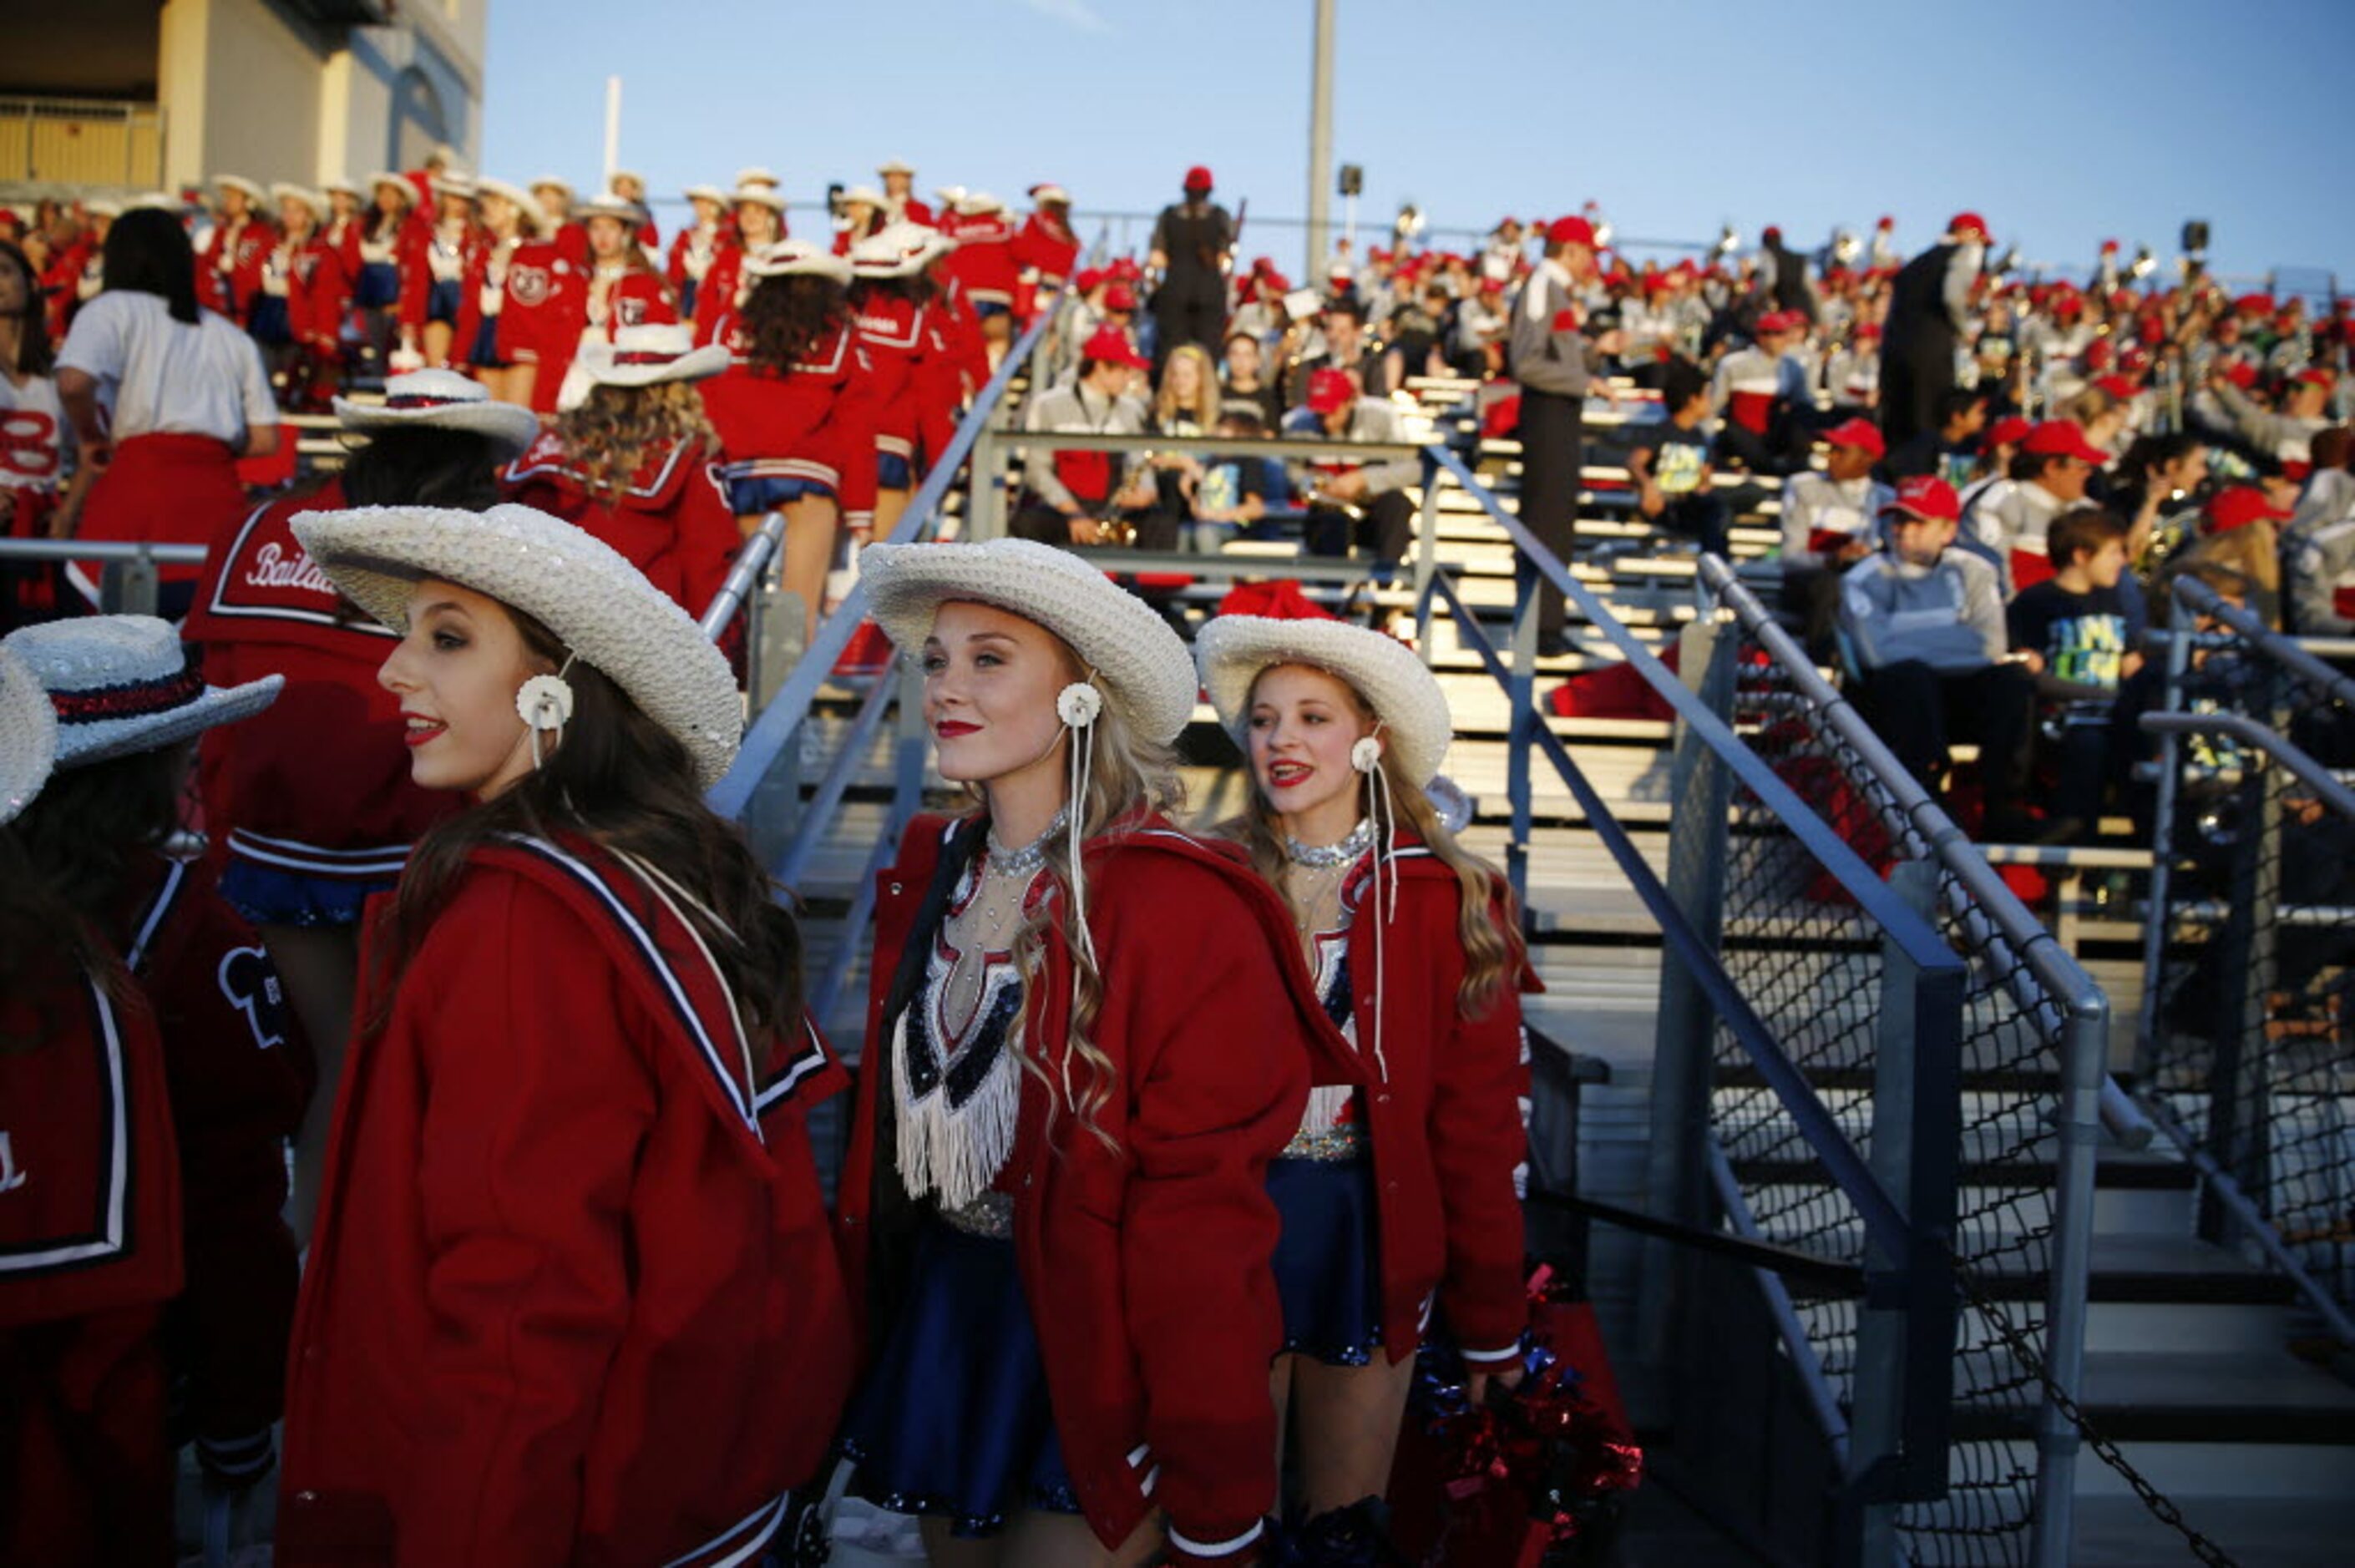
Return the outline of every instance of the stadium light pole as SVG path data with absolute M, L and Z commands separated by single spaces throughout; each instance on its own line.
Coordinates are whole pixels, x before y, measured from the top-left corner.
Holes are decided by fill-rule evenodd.
M 619 165 L 623 78 L 618 75 L 608 76 L 606 86 L 603 168 L 605 188 L 611 190 L 613 177 Z
M 1336 0 L 1315 0 L 1311 121 L 1309 131 L 1308 207 L 1305 262 L 1303 277 L 1314 283 L 1327 250 L 1332 169 L 1332 90 Z

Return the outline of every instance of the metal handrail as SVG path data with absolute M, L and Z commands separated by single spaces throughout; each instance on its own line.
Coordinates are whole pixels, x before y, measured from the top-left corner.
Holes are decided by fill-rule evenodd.
M 782 510 L 773 510 L 764 515 L 760 528 L 746 539 L 721 587 L 698 620 L 706 637 L 716 641 L 748 599 L 763 571 L 781 546 L 786 520 Z
M 208 546 L 150 541 L 51 539 L 0 539 L 0 559 L 47 560 L 86 560 L 106 563 L 152 562 L 160 565 L 203 565 L 208 557 Z
M 2328 768 L 2274 730 L 2247 716 L 2234 714 L 2160 711 L 2143 714 L 2138 721 L 2141 727 L 2151 734 L 2194 734 L 2222 736 L 2260 751 L 2315 792 L 2318 799 L 2341 817 L 2355 818 L 2355 793 Z
M 866 591 L 858 584 L 824 622 L 788 679 L 755 719 L 729 773 L 708 793 L 708 801 L 719 815 L 740 818 L 758 786 L 807 716 L 818 693 L 866 616 Z M 907 543 L 929 524 L 947 495 L 960 467 L 1015 376 L 1045 335 L 1056 312 L 1044 309 L 1011 347 L 915 493 L 886 543 Z
M 2254 613 L 2228 602 L 2207 585 L 2190 576 L 2176 577 L 2169 589 L 2176 599 L 2198 613 L 2219 620 L 2264 653 L 2339 703 L 2355 706 L 2355 679 L 2331 667 L 2308 651 L 2298 640 L 2273 630 Z

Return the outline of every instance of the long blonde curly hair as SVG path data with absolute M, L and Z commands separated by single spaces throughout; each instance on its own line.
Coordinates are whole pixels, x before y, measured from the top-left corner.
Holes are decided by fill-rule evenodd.
M 1458 885 L 1457 937 L 1465 959 L 1457 1000 L 1459 1016 L 1472 1019 L 1486 1015 L 1512 980 L 1522 952 L 1518 913 L 1503 874 L 1465 850 L 1444 826 L 1424 789 L 1406 773 L 1396 746 L 1384 746 L 1380 761 L 1401 826 L 1419 839 L 1455 875 Z M 1253 776 L 1243 812 L 1213 830 L 1244 847 L 1259 874 L 1291 904 L 1291 863 L 1282 826 Z M 1369 726 L 1380 716 L 1352 682 L 1333 672 L 1321 670 L 1347 693 L 1354 711 Z M 1361 779 L 1358 784 L 1359 815 L 1369 810 L 1366 796 L 1370 781 Z M 1249 714 L 1263 669 L 1253 680 L 1242 709 Z M 1502 920 L 1494 913 L 1501 906 Z
M 687 445 L 706 460 L 719 453 L 720 443 L 697 388 L 690 381 L 666 381 L 645 387 L 595 386 L 579 406 L 559 416 L 556 429 L 570 462 L 593 497 L 609 505 L 616 503 L 645 464 L 674 446 Z
M 1022 986 L 1023 1004 L 1008 1043 L 1025 1069 L 1048 1091 L 1050 1136 L 1059 1117 L 1069 1112 L 1080 1127 L 1116 1155 L 1124 1150 L 1098 1119 L 1119 1088 L 1115 1065 L 1093 1041 L 1104 993 L 1104 976 L 1068 922 L 1072 905 L 1071 848 L 1069 833 L 1058 830 L 1042 846 L 1054 896 L 1039 902 L 1016 933 L 1011 948 Z M 1182 809 L 1184 794 L 1174 748 L 1138 735 L 1117 700 L 1106 700 L 1090 730 L 1067 732 L 1062 743 L 1092 745 L 1085 800 L 1065 803 L 1079 817 L 1082 842 L 1131 832 L 1151 813 L 1173 814 Z M 1075 995 L 1066 1034 L 1066 1051 L 1085 1070 L 1079 1082 L 1052 1073 L 1022 1039 L 1035 987 L 1042 975 L 1050 926 L 1061 934 L 1075 976 Z M 1054 640 L 1072 682 L 1094 678 L 1076 652 L 1059 638 Z M 1128 954 L 1126 962 L 1149 961 L 1149 955 Z

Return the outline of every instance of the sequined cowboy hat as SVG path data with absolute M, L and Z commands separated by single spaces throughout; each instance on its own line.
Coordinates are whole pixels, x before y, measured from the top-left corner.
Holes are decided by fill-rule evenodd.
M 1033 541 L 1000 537 L 983 543 L 870 545 L 859 556 L 860 575 L 877 621 L 898 648 L 911 652 L 922 647 L 943 602 L 969 601 L 992 605 L 1046 628 L 1066 641 L 1142 735 L 1162 744 L 1174 741 L 1193 715 L 1197 690 L 1194 672 L 1183 642 L 1155 610 L 1074 554 Z
M 290 199 L 301 202 L 311 209 L 315 220 L 322 220 L 329 214 L 329 203 L 325 192 L 288 182 L 275 182 L 269 187 L 272 202 L 282 203 Z
M 189 663 L 185 648 L 172 624 L 149 616 L 114 615 L 70 619 L 20 628 L 2 641 L 29 670 L 48 696 L 56 718 L 55 766 L 61 770 L 174 745 L 215 726 L 251 716 L 274 702 L 285 680 L 277 673 L 230 688 L 210 687 Z
M 0 642 L 0 825 L 15 818 L 39 793 L 54 764 L 58 728 L 55 709 L 36 673 L 4 642 Z
M 519 223 L 527 226 L 535 236 L 544 235 L 549 228 L 545 211 L 528 190 L 514 183 L 493 176 L 483 176 L 476 181 L 477 195 L 485 197 L 495 196 L 506 201 L 517 211 Z
M 741 739 L 743 710 L 728 662 L 687 613 L 613 548 L 578 527 L 529 507 L 503 503 L 482 513 L 410 505 L 304 514 L 292 520 L 296 537 L 338 588 L 370 615 L 395 631 L 406 631 L 410 588 L 420 580 L 435 578 L 472 588 L 538 620 L 573 653 L 619 684 L 645 714 L 683 743 L 704 788 L 717 782 L 733 761 Z
M 344 430 L 370 435 L 395 429 L 421 428 L 448 429 L 485 435 L 508 449 L 508 457 L 523 451 L 538 437 L 538 419 L 528 408 L 494 400 L 481 384 L 448 369 L 423 369 L 388 378 L 382 403 L 363 403 L 337 397 L 331 402 L 334 413 Z
M 718 375 L 730 366 L 730 350 L 721 344 L 693 344 L 693 329 L 684 323 L 648 323 L 617 328 L 612 342 L 592 342 L 581 349 L 575 361 L 593 384 L 636 387 L 673 381 L 694 381 Z
M 1452 721 L 1446 700 L 1435 678 L 1411 649 L 1384 633 L 1331 620 L 1295 620 L 1227 614 L 1209 620 L 1198 634 L 1195 650 L 1206 692 L 1222 725 L 1241 745 L 1249 716 L 1248 704 L 1252 683 L 1263 670 L 1282 664 L 1303 664 L 1327 672 L 1354 686 L 1374 711 L 1407 773 L 1420 786 L 1436 776 L 1451 739 Z
M 788 238 L 763 246 L 744 258 L 743 270 L 749 277 L 766 278 L 797 275 L 822 276 L 847 284 L 852 278 L 852 263 L 847 258 L 836 256 L 831 250 L 808 240 Z
M 260 183 L 241 175 L 224 174 L 215 175 L 211 183 L 218 189 L 237 189 L 257 205 L 266 199 L 267 193 Z
M 938 231 L 926 227 L 905 223 L 893 223 L 851 244 L 847 259 L 854 275 L 860 278 L 888 278 L 908 276 L 920 271 L 937 253 L 934 248 Z

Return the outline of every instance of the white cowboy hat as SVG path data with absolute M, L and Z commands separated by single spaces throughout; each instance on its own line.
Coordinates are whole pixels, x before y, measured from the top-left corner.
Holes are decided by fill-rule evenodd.
M 851 244 L 847 258 L 855 276 L 869 278 L 907 277 L 920 270 L 932 259 L 935 231 L 916 225 L 894 224 Z
M 267 192 L 260 183 L 240 175 L 216 175 L 211 183 L 218 188 L 240 190 L 251 200 L 258 203 L 267 198 Z
M 635 202 L 607 193 L 577 204 L 571 209 L 571 218 L 585 225 L 591 218 L 604 217 L 618 221 L 633 232 L 645 222 L 646 215 L 642 207 Z
M 685 198 L 690 201 L 709 201 L 724 207 L 730 202 L 728 192 L 716 185 L 698 184 L 687 186 L 683 193 Z
M 731 207 L 751 203 L 766 207 L 781 215 L 785 211 L 787 204 L 783 193 L 773 184 L 748 183 L 741 182 L 729 195 L 727 200 Z
M 456 196 L 471 200 L 478 196 L 478 187 L 474 178 L 461 170 L 445 170 L 431 177 L 430 185 L 437 199 L 443 196 Z
M 778 176 L 765 167 L 755 165 L 740 169 L 735 175 L 734 183 L 737 187 L 754 186 L 763 186 L 775 187 L 780 182 Z
M 548 217 L 529 191 L 511 182 L 485 175 L 475 183 L 478 196 L 502 198 L 517 209 L 521 223 L 527 226 L 536 236 L 546 233 Z
M 176 194 L 161 191 L 148 191 L 135 194 L 124 203 L 123 210 L 160 210 L 176 213 L 184 212 L 185 205 Z
M 718 343 L 695 346 L 692 328 L 682 323 L 618 327 L 612 342 L 592 342 L 583 346 L 575 360 L 592 384 L 633 387 L 707 378 L 726 370 L 731 359 L 728 348 Z
M 1067 191 L 1059 185 L 1049 182 L 1031 186 L 1028 193 L 1035 202 L 1042 205 L 1051 203 L 1070 206 L 1071 198 Z
M 732 762 L 740 743 L 744 712 L 727 660 L 687 614 L 612 547 L 581 529 L 527 506 L 504 503 L 481 512 L 408 506 L 309 513 L 293 520 L 296 537 L 338 588 L 387 627 L 405 632 L 411 586 L 430 577 L 472 588 L 538 620 L 579 657 L 618 684 L 645 715 L 684 744 L 701 785 L 715 784 Z
M 93 217 L 119 217 L 125 209 L 122 202 L 113 198 L 99 197 L 82 202 L 82 207 L 85 215 Z
M 543 174 L 530 181 L 529 189 L 534 192 L 551 188 L 562 191 L 569 200 L 574 194 L 574 187 L 569 181 L 550 174 Z
M 961 185 L 945 185 L 935 188 L 934 195 L 937 201 L 945 208 L 956 208 L 967 196 L 966 188 Z
M 211 727 L 250 716 L 271 705 L 285 682 L 278 673 L 231 688 L 209 687 L 189 662 L 177 632 L 170 623 L 150 616 L 108 615 L 63 620 L 21 628 L 4 641 L 46 690 L 56 715 L 55 766 L 61 770 L 170 746 Z
M 912 176 L 916 172 L 913 166 L 903 160 L 896 158 L 890 158 L 879 164 L 877 170 L 879 176 L 887 176 L 896 174 Z
M 746 257 L 742 269 L 749 277 L 768 278 L 802 274 L 826 277 L 847 284 L 852 278 L 852 262 L 809 240 L 789 238 L 766 245 Z
M 343 429 L 364 434 L 421 427 L 453 429 L 485 435 L 510 449 L 509 457 L 522 451 L 537 439 L 539 428 L 537 416 L 528 408 L 492 399 L 483 385 L 449 369 L 428 368 L 388 378 L 382 403 L 361 403 L 336 397 L 332 403 L 333 411 Z
M 379 170 L 369 175 L 368 182 L 371 190 L 381 187 L 389 187 L 399 191 L 410 207 L 416 206 L 419 198 L 415 185 L 403 175 L 395 172 Z
M 973 215 L 1004 210 L 1004 204 L 999 198 L 986 191 L 973 191 L 959 197 L 954 205 L 959 214 Z
M 323 192 L 330 196 L 338 192 L 350 195 L 357 198 L 364 195 L 363 189 L 358 183 L 340 175 L 325 180 L 320 187 Z
M 607 177 L 607 187 L 609 191 L 614 189 L 617 182 L 627 179 L 634 181 L 642 188 L 645 188 L 648 183 L 644 175 L 634 170 L 625 169 L 615 169 Z
M 1305 664 L 1332 673 L 1354 687 L 1372 709 L 1409 777 L 1422 786 L 1438 773 L 1452 735 L 1451 715 L 1439 683 L 1412 651 L 1385 633 L 1332 620 L 1288 620 L 1229 614 L 1209 620 L 1198 633 L 1195 651 L 1205 691 L 1223 725 L 1241 745 L 1249 721 L 1248 701 L 1253 681 L 1264 669 L 1284 664 Z
M 270 188 L 270 199 L 276 204 L 291 199 L 300 201 L 311 208 L 315 217 L 324 217 L 330 208 L 325 192 L 287 182 L 274 182 Z
M 1164 745 L 1176 739 L 1192 715 L 1198 688 L 1184 642 L 1154 609 L 1074 554 L 1033 541 L 1001 537 L 976 544 L 869 545 L 860 555 L 859 569 L 877 622 L 900 650 L 921 650 L 943 602 L 975 601 L 995 606 L 1050 630 L 1071 646 L 1112 702 L 1118 704 L 1142 735 Z
M 14 819 L 42 789 L 54 764 L 58 727 L 56 711 L 37 675 L 4 642 L 0 642 L 0 824 Z
M 845 205 L 858 204 L 873 207 L 881 207 L 886 199 L 882 193 L 870 186 L 863 185 L 856 185 L 847 187 L 840 193 L 840 200 Z

